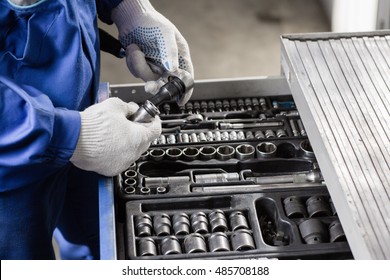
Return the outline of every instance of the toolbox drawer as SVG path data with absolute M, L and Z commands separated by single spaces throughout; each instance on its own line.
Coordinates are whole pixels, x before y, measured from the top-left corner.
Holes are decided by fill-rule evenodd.
M 154 141 L 148 151 L 130 168 L 113 179 L 101 179 L 100 186 L 101 259 L 185 259 L 192 258 L 211 259 L 259 258 L 304 259 L 329 259 L 352 258 L 348 244 L 324 183 L 317 162 L 286 81 L 284 77 L 257 77 L 240 79 L 197 81 L 190 105 L 180 109 L 174 102 L 160 106 L 163 129 L 162 137 Z M 111 95 L 127 101 L 141 102 L 149 97 L 144 91 L 142 85 L 114 85 L 110 87 Z M 235 214 L 247 221 L 247 226 L 234 227 Z M 202 120 L 195 122 L 182 121 L 200 113 Z

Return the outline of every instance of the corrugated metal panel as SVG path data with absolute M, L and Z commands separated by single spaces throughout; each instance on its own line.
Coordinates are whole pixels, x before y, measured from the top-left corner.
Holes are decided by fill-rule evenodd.
M 325 34 L 286 36 L 282 38 L 283 48 L 282 66 L 287 77 L 294 97 L 333 200 L 337 209 L 353 253 L 356 258 L 371 259 L 390 259 L 390 33 L 385 32 L 362 34 Z

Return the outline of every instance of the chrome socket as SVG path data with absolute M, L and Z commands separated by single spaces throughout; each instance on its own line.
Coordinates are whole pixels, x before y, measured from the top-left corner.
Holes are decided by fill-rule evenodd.
M 164 135 L 160 135 L 160 137 L 158 139 L 158 143 L 161 144 L 166 144 L 167 143 L 166 138 Z
M 189 143 L 190 142 L 189 135 L 187 133 L 183 133 L 181 134 L 182 138 L 181 136 L 182 142 L 183 143 Z
M 254 158 L 255 149 L 253 146 L 246 144 L 242 144 L 236 147 L 236 158 L 240 160 L 245 160 L 249 159 Z
M 176 142 L 176 136 L 172 134 L 171 134 L 169 135 L 168 135 L 167 139 L 167 143 L 170 144 L 175 144 Z
M 222 160 L 228 160 L 232 158 L 234 158 L 235 150 L 232 146 L 226 145 L 222 145 L 224 146 L 219 146 L 216 151 L 216 153 L 217 159 Z
M 198 158 L 199 154 L 199 150 L 196 148 L 192 147 L 188 147 L 184 149 L 183 150 L 183 158 L 190 161 L 195 160 Z
M 237 139 L 242 140 L 246 139 L 245 138 L 245 135 L 243 131 L 239 131 L 237 134 Z
M 246 134 L 246 139 L 253 139 L 255 137 L 252 131 L 247 131 Z
M 155 216 L 154 215 L 153 222 L 154 230 L 157 236 L 162 236 L 169 235 L 170 233 L 171 223 L 170 218 L 167 214 L 163 213 Z
M 137 163 L 133 162 L 128 169 L 131 170 L 136 170 L 137 165 L 135 164 Z
M 229 139 L 232 140 L 237 140 L 238 138 L 237 133 L 235 131 L 231 131 L 229 135 Z
M 292 119 L 289 120 L 289 121 L 292 132 L 294 137 L 296 137 L 300 136 L 300 134 L 298 130 L 294 120 Z
M 124 174 L 126 176 L 124 177 L 131 178 L 136 178 L 138 174 L 135 170 L 129 169 L 130 170 L 126 170 Z
M 147 161 L 149 157 L 149 151 L 145 151 L 140 157 L 139 160 L 142 161 Z
M 214 134 L 214 140 L 217 141 L 221 141 L 222 140 L 220 131 L 215 131 Z
M 151 193 L 151 189 L 148 187 L 142 187 L 140 190 L 140 194 L 145 195 L 149 195 Z
M 295 196 L 291 196 L 286 198 L 283 200 L 285 210 L 287 217 L 291 219 L 296 218 L 303 218 L 307 217 L 307 215 L 306 208 L 300 197 Z
M 169 148 L 165 151 L 167 159 L 177 161 L 175 160 L 179 160 L 182 155 L 182 150 L 178 148 Z
M 184 213 L 177 213 L 179 214 L 175 214 L 172 219 L 173 229 L 175 235 L 186 235 L 190 233 L 190 223 L 188 215 Z
M 226 132 L 222 132 L 221 136 L 221 140 L 223 141 L 227 141 L 231 139 L 230 138 L 229 133 L 225 131 Z
M 177 237 L 173 236 L 167 236 L 169 237 L 165 237 L 161 242 L 160 248 L 161 250 L 161 254 L 164 255 L 181 254 L 182 252 L 181 248 L 180 243 Z
M 165 155 L 165 151 L 162 149 L 152 149 L 151 151 L 150 149 L 149 155 L 150 159 L 155 161 L 159 161 L 163 160 Z
M 142 214 L 144 215 L 136 216 L 135 216 L 134 220 L 136 232 L 137 236 L 141 237 L 150 236 L 152 235 L 152 231 L 153 227 L 152 222 L 152 218 L 147 214 Z
M 265 138 L 265 136 L 263 132 L 259 130 L 260 131 L 256 131 L 254 136 L 255 136 L 256 139 L 261 139 Z
M 205 133 L 201 132 L 198 134 L 198 138 L 200 142 L 206 142 L 207 140 Z
M 126 180 L 125 178 L 124 184 L 124 188 L 131 187 L 135 188 L 137 183 L 136 179 L 134 178 L 127 178 Z
M 287 137 L 287 135 L 284 129 L 280 129 L 276 130 L 276 136 L 279 138 L 283 137 Z
M 335 220 L 337 221 L 333 221 L 329 226 L 329 230 L 330 240 L 331 243 L 338 242 L 346 241 L 346 237 L 343 229 L 341 224 L 339 220 Z
M 186 237 L 184 240 L 184 244 L 185 252 L 189 254 L 196 253 L 206 253 L 207 251 L 206 243 L 204 238 L 201 234 L 197 233 L 193 233 L 191 234 L 186 236 Z
M 227 236 L 224 232 L 215 232 L 211 234 L 208 239 L 209 251 L 211 252 L 215 252 L 230 251 L 230 247 L 229 240 Z
M 123 189 L 123 190 L 125 194 L 132 195 L 136 193 L 136 191 L 135 187 L 129 186 L 128 186 Z
M 256 248 L 255 245 L 252 235 L 250 231 L 245 229 L 242 229 L 235 231 L 231 236 L 232 249 L 235 251 L 243 251 L 252 250 Z
M 301 119 L 298 119 L 297 122 L 300 134 L 304 137 L 308 135 L 307 134 L 304 127 Z
M 205 234 L 209 232 L 208 227 L 208 220 L 206 214 L 203 212 L 196 212 L 191 215 L 191 225 L 194 233 L 195 232 L 196 233 Z
M 265 137 L 268 138 L 275 138 L 276 137 L 275 133 L 271 130 L 266 130 L 265 133 Z
M 214 138 L 213 132 L 209 131 L 206 133 L 206 140 L 209 142 L 211 142 L 215 139 Z
M 212 232 L 224 232 L 228 231 L 227 221 L 225 215 L 223 211 L 218 209 L 208 214 L 211 231 Z
M 261 142 L 263 143 L 259 143 L 256 147 L 256 154 L 257 158 L 270 158 L 275 157 L 277 149 L 276 145 L 270 142 Z
M 314 217 L 318 217 L 331 216 L 331 211 L 328 204 L 322 197 L 318 196 L 312 196 L 307 199 L 306 202 L 307 211 L 310 218 Z
M 214 147 L 210 146 L 205 146 L 200 148 L 199 153 L 201 159 L 206 160 L 214 159 L 216 155 L 216 149 Z
M 320 220 L 316 219 L 309 219 L 299 224 L 299 228 L 301 235 L 304 240 L 306 244 L 315 244 L 322 243 L 326 242 L 327 238 L 327 231 L 324 225 Z
M 138 244 L 138 255 L 143 257 L 148 256 L 155 256 L 157 255 L 157 251 L 155 242 L 152 238 L 148 237 L 145 237 L 140 240 Z
M 156 194 L 164 194 L 168 192 L 168 189 L 166 187 L 162 186 L 158 186 L 156 189 Z
M 313 150 L 309 141 L 310 140 L 305 140 L 300 143 L 300 149 L 303 154 L 303 157 L 312 158 L 316 157 L 315 156 Z
M 195 134 L 197 133 L 191 133 L 189 137 L 190 138 L 190 142 L 194 143 L 199 142 L 198 139 L 197 135 Z
M 249 228 L 245 215 L 240 211 L 235 211 L 231 213 L 229 217 L 230 226 L 232 231 L 236 231 L 240 229 L 249 229 Z

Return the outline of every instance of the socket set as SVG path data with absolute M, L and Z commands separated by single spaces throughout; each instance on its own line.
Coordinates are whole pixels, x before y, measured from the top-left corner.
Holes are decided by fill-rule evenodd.
M 304 127 L 291 95 L 238 98 L 224 98 L 212 100 L 194 100 L 179 108 L 174 101 L 160 105 L 162 125 L 162 134 L 136 162 L 115 179 L 116 220 L 123 228 L 121 243 L 123 247 L 123 259 L 157 259 L 220 258 L 224 259 L 245 258 L 270 258 L 293 259 L 352 258 L 350 250 L 340 223 L 323 181 L 322 175 Z M 238 219 L 243 224 L 236 225 Z
M 268 258 L 291 259 L 330 258 L 337 259 L 352 258 L 350 250 L 341 225 L 325 188 L 321 187 L 287 192 L 285 190 L 265 193 L 237 194 L 226 196 L 208 196 L 177 199 L 158 199 L 130 201 L 126 205 L 126 259 L 153 259 L 212 258 L 225 259 L 248 258 Z

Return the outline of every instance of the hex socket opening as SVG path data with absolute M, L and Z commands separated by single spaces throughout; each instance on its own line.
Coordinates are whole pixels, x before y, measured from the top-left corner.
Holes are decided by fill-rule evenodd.
M 163 159 L 165 154 L 165 151 L 162 149 L 154 149 L 152 150 L 151 150 L 149 154 L 151 159 L 156 160 L 154 161 L 159 161 Z
M 276 145 L 270 142 L 265 142 L 258 144 L 256 147 L 257 157 L 260 158 L 270 158 L 275 156 L 277 149 Z
M 183 152 L 182 151 L 181 149 L 177 148 L 170 148 L 166 150 L 166 155 L 168 159 L 173 160 L 177 160 L 181 157 Z
M 305 140 L 300 143 L 300 148 L 302 152 L 304 157 L 308 157 L 312 158 L 314 157 L 314 153 L 311 145 L 309 141 L 310 140 Z

